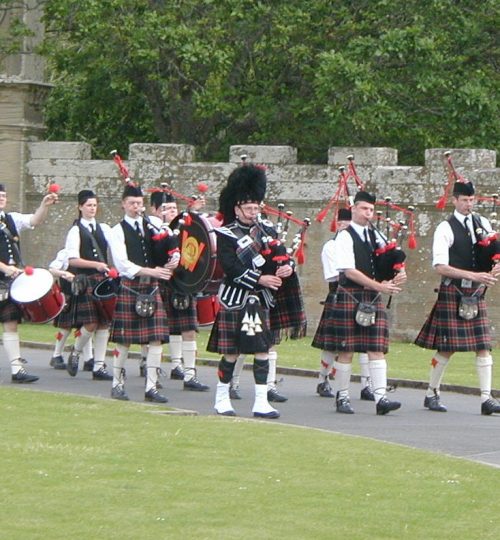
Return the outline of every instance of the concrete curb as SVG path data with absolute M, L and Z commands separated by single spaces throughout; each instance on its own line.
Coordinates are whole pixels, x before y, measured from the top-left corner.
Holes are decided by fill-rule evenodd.
M 421 389 L 425 390 L 428 385 L 428 381 L 423 381 L 402 379 L 390 378 L 387 383 L 395 388 L 399 386 L 406 388 Z M 277 366 L 277 373 L 284 375 L 289 375 L 313 378 L 318 377 L 318 372 L 314 370 Z M 446 384 L 441 384 L 442 391 L 459 393 L 469 395 L 480 395 L 479 388 L 458 385 Z M 54 346 L 51 344 L 26 341 L 21 341 L 21 347 L 46 350 L 51 350 Z M 218 360 L 198 358 L 197 362 L 201 365 L 216 367 L 218 366 Z M 141 356 L 139 352 L 130 352 L 128 357 L 139 359 Z M 492 389 L 492 396 L 496 398 L 500 398 L 500 390 Z M 360 375 L 352 375 L 352 382 L 360 382 Z M 248 370 L 252 369 L 252 364 L 244 364 L 244 369 Z M 107 356 L 112 356 L 112 351 L 108 350 Z M 69 346 L 65 349 L 69 350 Z

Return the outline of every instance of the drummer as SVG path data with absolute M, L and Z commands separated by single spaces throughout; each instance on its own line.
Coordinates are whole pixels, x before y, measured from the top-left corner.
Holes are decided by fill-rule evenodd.
M 0 279 L 9 287 L 11 280 L 23 272 L 19 266 L 23 265 L 20 251 L 19 234 L 22 230 L 31 229 L 45 221 L 50 207 L 58 201 L 57 193 L 50 193 L 45 196 L 37 210 L 32 214 L 23 214 L 16 212 L 5 212 L 8 200 L 5 186 L 0 183 Z M 31 383 L 37 381 L 39 377 L 29 374 L 24 367 L 25 361 L 20 354 L 20 343 L 18 331 L 18 326 L 22 318 L 20 309 L 15 303 L 8 299 L 0 302 L 0 321 L 3 325 L 3 343 L 11 368 L 11 379 L 13 383 Z
M 196 375 L 196 361 L 197 345 L 196 341 L 197 323 L 196 301 L 192 294 L 182 293 L 186 308 L 179 310 L 179 304 L 175 305 L 172 287 L 165 282 L 160 282 L 160 288 L 169 324 L 169 347 L 172 366 L 170 378 L 174 379 L 183 380 L 183 390 L 201 392 L 209 390 L 209 386 L 200 382 Z M 149 215 L 158 218 L 154 222 L 158 226 L 168 226 L 178 214 L 177 204 L 173 196 L 164 190 L 151 192 Z M 200 198 L 195 200 L 190 208 L 197 210 L 203 206 L 205 200 Z
M 78 328 L 77 336 L 66 366 L 68 373 L 72 376 L 76 376 L 79 366 L 79 360 L 84 348 L 92 337 L 94 338 L 94 361 L 92 379 L 98 381 L 107 381 L 112 380 L 112 375 L 108 373 L 104 365 L 109 333 L 109 327 L 110 321 L 104 317 L 92 292 L 95 286 L 104 279 L 109 270 L 107 253 L 108 249 L 108 244 L 112 235 L 111 229 L 107 224 L 97 222 L 96 217 L 98 206 L 97 196 L 93 191 L 85 189 L 78 193 L 78 208 L 79 216 L 69 231 L 66 240 L 66 249 L 69 262 L 69 271 L 76 276 L 73 285 L 73 290 L 78 289 L 77 294 L 73 294 L 71 305 L 67 315 L 72 321 L 74 326 Z

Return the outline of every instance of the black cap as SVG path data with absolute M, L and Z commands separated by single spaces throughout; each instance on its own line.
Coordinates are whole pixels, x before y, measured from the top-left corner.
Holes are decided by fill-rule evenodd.
M 127 197 L 143 197 L 143 194 L 141 188 L 130 182 L 128 182 L 125 186 L 122 196 L 122 200 L 126 198 Z
M 78 194 L 77 199 L 78 197 L 78 205 L 80 206 L 84 204 L 90 199 L 96 199 L 97 197 L 95 193 L 91 190 L 81 190 Z
M 340 221 L 351 221 L 352 217 L 351 209 L 347 208 L 340 208 L 338 211 L 337 216 L 337 220 Z
M 0 184 L 0 192 L 6 192 L 6 189 L 4 184 Z
M 454 186 L 453 187 L 453 196 L 457 197 L 458 196 L 462 195 L 467 196 L 472 196 L 475 194 L 475 190 L 473 184 L 470 182 L 455 182 Z
M 163 204 L 169 203 L 176 202 L 172 194 L 162 190 L 160 190 L 151 192 L 150 201 L 151 206 L 153 206 L 157 209 Z
M 365 191 L 358 191 L 354 199 L 354 203 L 361 202 L 367 202 L 374 205 L 376 201 L 376 197 L 373 195 Z

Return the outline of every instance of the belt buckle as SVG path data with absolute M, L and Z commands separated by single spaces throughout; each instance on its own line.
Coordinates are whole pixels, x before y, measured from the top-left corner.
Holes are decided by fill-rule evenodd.
M 461 287 L 464 288 L 472 288 L 472 280 L 464 279 L 462 279 L 461 282 Z

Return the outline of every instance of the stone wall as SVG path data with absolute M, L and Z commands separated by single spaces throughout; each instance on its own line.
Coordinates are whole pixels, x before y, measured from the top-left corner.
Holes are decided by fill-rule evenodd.
M 389 194 L 397 205 L 413 205 L 417 207 L 416 215 L 418 249 L 407 252 L 409 281 L 406 291 L 394 299 L 390 310 L 395 332 L 399 337 L 410 339 L 414 337 L 433 304 L 438 278 L 431 268 L 430 248 L 434 226 L 448 214 L 436 211 L 434 204 L 441 194 L 446 178 L 442 160 L 443 149 L 426 150 L 424 167 L 397 166 L 397 150 L 388 148 L 331 147 L 328 151 L 327 165 L 306 165 L 297 163 L 297 152 L 295 148 L 284 146 L 234 146 L 230 147 L 228 163 L 197 162 L 195 148 L 188 145 L 154 144 L 131 144 L 127 164 L 133 178 L 138 179 L 146 189 L 166 180 L 178 192 L 189 195 L 196 192 L 196 184 L 201 181 L 209 185 L 207 208 L 215 210 L 219 192 L 231 170 L 240 162 L 240 155 L 246 153 L 251 161 L 265 164 L 268 169 L 268 203 L 274 206 L 280 201 L 299 218 L 310 217 L 312 222 L 307 235 L 306 263 L 299 271 L 305 295 L 310 334 L 314 331 L 321 313 L 320 300 L 324 299 L 327 288 L 323 281 L 320 260 L 321 246 L 330 237 L 329 220 L 321 224 L 314 222 L 314 217 L 332 195 L 337 185 L 338 166 L 346 164 L 346 155 L 354 154 L 358 173 L 368 190 L 375 192 L 380 200 Z M 92 160 L 90 147 L 84 143 L 56 142 L 29 143 L 24 182 L 27 208 L 32 209 L 38 204 L 51 178 L 61 185 L 61 202 L 51 214 L 51 223 L 23 237 L 26 262 L 40 266 L 46 265 L 62 245 L 67 231 L 76 215 L 76 195 L 80 189 L 93 188 L 101 199 L 101 220 L 113 224 L 121 217 L 120 196 L 123 186 L 113 160 Z M 496 167 L 495 151 L 480 149 L 452 149 L 454 163 L 458 171 L 475 183 L 480 194 L 498 193 L 500 172 Z M 495 332 L 500 322 L 499 287 L 488 292 L 492 325 Z

